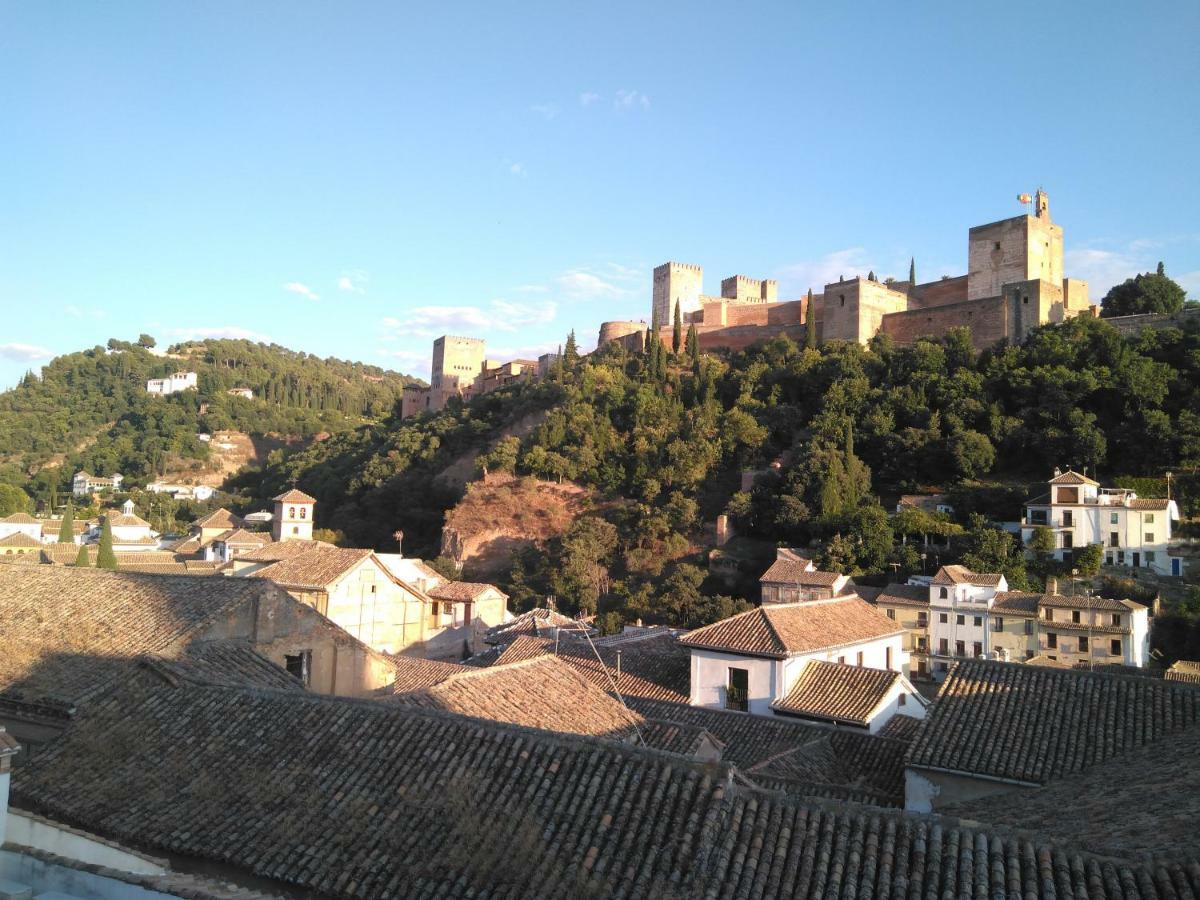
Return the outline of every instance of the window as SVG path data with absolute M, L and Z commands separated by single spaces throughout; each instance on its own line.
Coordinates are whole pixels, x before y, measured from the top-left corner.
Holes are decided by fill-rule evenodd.
M 287 672 L 295 677 L 306 687 L 311 684 L 311 650 L 303 650 L 295 655 L 285 655 L 285 668 Z
M 1089 650 L 1089 642 L 1087 636 L 1079 636 L 1079 652 L 1083 653 L 1087 653 Z
M 960 640 L 955 642 L 955 655 L 960 658 L 965 656 L 965 642 Z
M 1053 633 L 1049 633 L 1047 636 L 1047 647 L 1050 649 L 1057 649 L 1057 634 Z
M 898 707 L 904 707 L 906 704 L 906 695 L 902 693 L 898 696 L 897 703 Z
M 1154 513 L 1148 513 L 1144 515 L 1144 520 L 1145 524 L 1153 524 L 1155 520 Z
M 994 250 L 999 250 L 1001 249 L 1001 245 L 1000 241 L 995 241 L 994 244 Z
M 973 642 L 973 654 L 975 658 L 983 658 L 983 646 L 981 642 Z
M 956 616 L 956 625 L 961 626 L 965 624 L 965 619 L 964 615 L 960 614 Z
M 979 628 L 983 627 L 983 618 L 980 616 L 975 616 L 973 619 L 973 623 L 974 627 Z
M 1072 618 L 1072 622 L 1075 624 L 1079 624 L 1081 620 L 1081 615 L 1079 610 L 1073 610 L 1071 614 Z
M 1073 513 L 1069 510 L 1065 510 L 1062 515 L 1062 525 L 1065 527 L 1073 527 Z
M 948 591 L 946 587 L 941 587 L 939 594 L 939 598 L 944 599 L 948 598 Z
M 726 701 L 725 705 L 727 709 L 739 711 L 748 711 L 748 670 L 740 668 L 729 667 L 726 691 Z
M 948 655 L 949 651 L 948 646 L 948 640 L 944 638 L 939 640 L 939 653 L 942 655 Z
M 890 671 L 892 668 L 892 648 L 889 646 L 885 648 L 885 668 Z
M 917 620 L 917 626 L 924 628 L 928 626 L 928 615 L 924 612 L 919 612 Z
M 839 656 L 838 659 L 838 664 L 840 665 L 844 665 L 846 664 L 846 660 L 845 656 Z
M 1120 639 L 1112 639 L 1110 643 L 1110 651 L 1111 655 L 1118 656 L 1122 656 L 1122 643 Z
M 946 624 L 948 621 L 948 614 L 944 613 L 939 613 L 939 622 L 942 624 Z
M 299 534 L 299 527 L 297 526 L 293 526 L 292 529 L 292 534 L 297 535 Z
M 1145 558 L 1148 565 L 1154 562 L 1156 558 L 1156 551 L 1145 551 Z
M 1118 524 L 1119 520 L 1119 514 L 1116 512 L 1112 512 L 1110 515 L 1110 524 Z
M 1121 614 L 1115 613 L 1111 615 L 1111 625 L 1114 627 L 1121 627 L 1122 623 L 1122 618 Z
M 1004 628 L 1004 621 L 1002 617 L 995 617 L 992 621 L 992 630 L 995 632 L 1002 632 Z
M 1069 549 L 1073 548 L 1073 534 L 1070 532 L 1062 532 L 1062 547 L 1065 549 Z
M 927 652 L 927 639 L 924 637 L 918 637 L 916 643 L 918 652 L 924 653 Z
M 1125 561 L 1125 553 L 1122 549 L 1117 552 L 1117 565 L 1123 565 Z
M 1044 617 L 1046 621 L 1053 621 L 1053 610 L 1047 607 L 1044 611 Z
M 864 655 L 863 651 L 858 651 L 856 658 L 856 664 L 859 668 L 864 666 Z
M 289 518 L 296 518 L 296 509 L 294 506 L 289 508 Z
M 839 295 L 840 301 L 840 306 L 844 307 L 845 305 L 845 296 L 846 295 L 843 294 Z
M 1144 543 L 1154 543 L 1154 536 L 1152 532 L 1146 532 L 1144 535 Z
M 1024 295 L 1022 303 L 1027 305 L 1029 302 L 1029 297 Z
M 299 511 L 299 516 L 302 520 L 306 519 L 307 507 L 301 507 Z
M 1119 533 L 1114 531 L 1110 533 L 1110 547 L 1114 548 L 1119 547 Z
M 1043 525 L 1047 524 L 1047 512 L 1044 510 L 1037 510 L 1029 509 L 1029 520 L 1032 524 L 1039 525 Z
M 1029 636 L 1034 634 L 1034 621 L 1031 619 L 1027 619 L 1025 622 L 1025 626 L 1024 631 L 1025 635 Z
M 890 608 L 885 610 L 886 614 L 889 619 L 895 620 L 896 617 L 895 610 Z

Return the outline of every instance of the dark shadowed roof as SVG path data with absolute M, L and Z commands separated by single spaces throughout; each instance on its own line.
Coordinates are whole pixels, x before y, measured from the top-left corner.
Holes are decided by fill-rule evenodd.
M 903 629 L 881 612 L 854 594 L 834 599 L 762 606 L 690 632 L 680 639 L 682 644 L 692 647 L 779 658 L 794 654 L 832 648 L 902 633 Z
M 923 608 L 928 608 L 930 604 L 929 597 L 929 589 L 924 586 L 902 584 L 888 584 L 875 599 L 876 605 L 890 605 Z
M 168 576 L 48 566 L 5 566 L 0 572 L 0 692 L 18 686 L 23 697 L 47 696 L 73 701 L 91 692 L 114 667 L 144 654 L 177 654 L 187 642 L 233 610 L 279 588 L 260 581 L 192 576 Z
M 1200 691 L 1165 681 L 1014 663 L 974 660 L 957 663 L 947 678 L 910 752 L 908 764 L 1040 784 L 1081 771 L 1195 725 L 1200 717 Z
M 864 726 L 870 722 L 872 715 L 902 678 L 900 673 L 894 671 L 847 665 L 817 660 L 809 660 L 795 680 L 787 694 L 771 703 L 771 708 L 781 712 Z
M 991 612 L 996 615 L 1006 615 L 1022 617 L 1036 617 L 1038 612 L 1038 605 L 1042 595 L 1037 593 L 1007 591 L 996 593 Z
M 1200 855 L 1200 837 L 1197 833 L 1200 808 L 1200 728 L 1193 727 L 1032 791 L 1022 792 L 1017 799 L 1010 792 L 948 806 L 947 813 L 1033 832 L 1050 840 L 1084 845 L 1098 852 L 1119 855 L 1167 856 L 1195 861 Z
M 302 692 L 304 688 L 301 682 L 285 670 L 257 652 L 248 642 L 237 640 L 199 641 L 189 645 L 175 658 L 149 657 L 142 660 L 157 671 L 195 683 L 218 685 L 255 687 Z
M 896 714 L 891 717 L 883 728 L 877 733 L 879 737 L 888 738 L 910 742 L 915 738 L 917 731 L 921 725 L 923 720 L 903 714 Z
M 1133 864 L 940 818 L 865 807 L 805 802 L 745 787 L 724 765 L 702 765 L 668 754 L 595 739 L 560 736 L 398 705 L 288 693 L 185 685 L 177 688 L 139 681 L 123 684 L 85 710 L 60 739 L 14 774 L 13 804 L 139 847 L 223 865 L 321 896 L 372 898 L 606 896 L 636 898 L 902 897 L 1159 898 L 1191 895 L 1200 889 L 1200 873 L 1194 866 Z
M 473 671 L 469 667 L 447 662 L 423 659 L 400 655 L 388 656 L 395 670 L 394 684 L 382 693 L 404 694 L 430 687 L 440 683 L 451 676 L 466 671 Z

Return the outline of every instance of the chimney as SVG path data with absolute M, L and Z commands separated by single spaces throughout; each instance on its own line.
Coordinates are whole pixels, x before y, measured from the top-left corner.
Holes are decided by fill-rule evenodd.
M 619 681 L 621 674 L 621 650 L 617 648 L 616 653 L 616 677 Z
M 1058 581 L 1057 577 L 1049 576 L 1046 581 L 1046 593 L 1054 595 L 1058 595 Z

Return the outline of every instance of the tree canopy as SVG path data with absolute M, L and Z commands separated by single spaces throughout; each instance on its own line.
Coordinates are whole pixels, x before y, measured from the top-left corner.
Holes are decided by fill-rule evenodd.
M 1164 266 L 1160 261 L 1156 272 L 1139 274 L 1111 288 L 1102 301 L 1101 316 L 1110 317 L 1149 313 L 1170 314 L 1178 312 L 1183 308 L 1187 294 L 1181 286 L 1165 274 Z

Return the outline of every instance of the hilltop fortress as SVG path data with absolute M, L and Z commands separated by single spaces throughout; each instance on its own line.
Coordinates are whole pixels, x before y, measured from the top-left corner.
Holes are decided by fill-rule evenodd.
M 866 343 L 877 334 L 887 334 L 898 344 L 908 344 L 923 336 L 942 336 L 955 326 L 969 327 L 975 347 L 984 348 L 1006 338 L 1011 344 L 1020 341 L 1032 328 L 1083 314 L 1096 315 L 1096 308 L 1089 305 L 1087 281 L 1063 277 L 1063 229 L 1051 221 L 1047 194 L 1039 189 L 1032 198 L 1023 194 L 1020 201 L 1033 204 L 1033 212 L 969 229 L 966 274 L 924 283 L 889 281 L 882 283 L 859 275 L 825 285 L 821 294 L 814 293 L 810 311 L 806 299 L 778 301 L 776 282 L 736 275 L 722 280 L 720 297 L 702 293 L 703 267 L 679 262 L 665 262 L 653 271 L 652 317 L 665 341 L 670 341 L 676 304 L 684 326 L 695 325 L 701 348 L 742 348 L 757 340 L 782 334 L 801 342 L 805 339 L 809 314 L 813 315 L 819 341 L 839 340 Z M 600 345 L 615 340 L 632 347 L 648 328 L 643 322 L 605 322 L 600 329 Z

